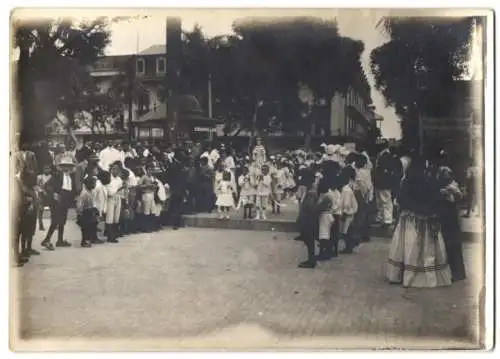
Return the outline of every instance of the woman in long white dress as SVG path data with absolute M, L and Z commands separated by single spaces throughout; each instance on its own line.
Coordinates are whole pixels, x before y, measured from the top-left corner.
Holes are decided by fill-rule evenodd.
M 451 285 L 451 272 L 449 266 L 437 211 L 439 198 L 439 188 L 432 178 L 426 175 L 427 171 L 426 164 L 422 159 L 414 158 L 411 162 L 405 179 L 402 184 L 400 196 L 400 204 L 401 212 L 397 226 L 394 232 L 390 248 L 388 262 L 385 276 L 390 283 L 401 284 L 405 287 L 435 287 Z

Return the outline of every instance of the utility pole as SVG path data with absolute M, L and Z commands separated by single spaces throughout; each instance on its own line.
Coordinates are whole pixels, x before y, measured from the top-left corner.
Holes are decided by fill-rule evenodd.
M 213 116 L 212 109 L 212 84 L 211 75 L 209 72 L 208 79 L 208 116 L 211 120 Z M 211 128 L 210 127 L 209 138 L 211 144 L 213 140 L 213 132 Z

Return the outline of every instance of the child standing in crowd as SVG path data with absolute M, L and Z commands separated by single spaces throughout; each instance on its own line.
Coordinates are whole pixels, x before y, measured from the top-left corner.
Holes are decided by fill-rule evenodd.
M 269 204 L 269 198 L 271 194 L 271 189 L 272 181 L 270 173 L 270 167 L 265 163 L 262 167 L 261 174 L 257 177 L 256 190 L 256 211 L 257 209 L 256 218 L 254 218 L 258 220 L 263 219 L 263 220 L 267 219 L 266 212 L 268 208 Z
M 153 175 L 153 166 L 150 162 L 146 166 L 146 170 L 143 176 L 139 179 L 138 184 L 141 194 L 141 214 L 138 219 L 142 225 L 142 230 L 148 232 L 152 230 L 154 220 L 153 216 L 154 216 L 156 184 L 156 181 Z
M 167 199 L 167 195 L 165 187 L 159 179 L 155 177 L 154 180 L 156 188 L 155 192 L 153 212 L 153 218 L 152 216 L 153 221 L 152 225 L 154 230 L 159 230 L 161 227 L 161 214 L 164 208 Z
M 40 253 L 32 248 L 32 243 L 36 228 L 37 214 L 39 198 L 36 187 L 37 183 L 37 177 L 35 173 L 26 170 L 21 173 L 21 184 L 23 188 L 24 196 L 23 200 L 24 204 L 21 219 L 21 256 L 27 259 L 32 255 L 39 255 Z
M 294 178 L 294 173 L 291 164 L 287 164 L 286 160 L 284 160 L 283 164 L 284 186 L 284 198 L 288 198 L 291 197 L 296 186 L 296 184 Z
M 246 166 L 242 166 L 242 173 L 238 179 L 238 184 L 240 187 L 239 204 L 243 206 L 244 213 L 243 215 L 243 219 L 251 219 L 251 215 L 253 202 L 252 200 L 255 195 L 255 192 L 251 182 L 251 176 L 249 172 L 249 168 Z
M 299 214 L 297 220 L 297 224 L 299 235 L 298 239 L 303 241 L 306 246 L 308 257 L 306 261 L 299 263 L 300 268 L 316 268 L 315 243 L 318 233 L 318 225 L 317 204 L 318 198 L 317 191 L 313 188 L 314 176 L 305 172 L 301 183 L 304 185 L 305 189 L 303 197 L 300 202 Z
M 129 201 L 129 183 L 130 173 L 127 169 L 123 169 L 120 176 L 122 180 L 123 184 L 122 190 L 120 191 L 121 199 L 121 209 L 119 227 L 119 235 L 120 237 L 131 232 L 132 214 L 131 205 Z
M 233 194 L 235 191 L 232 184 L 231 177 L 231 173 L 228 171 L 224 171 L 222 175 L 222 179 L 217 186 L 217 191 L 216 189 L 217 197 L 216 206 L 217 206 L 221 219 L 229 219 L 229 213 L 230 209 L 234 207 L 234 201 Z
M 280 214 L 280 210 L 281 202 L 283 197 L 285 181 L 285 175 L 282 164 L 277 161 L 275 170 L 272 173 L 272 213 L 275 214 L 275 213 Z
M 223 178 L 224 169 L 223 164 L 221 160 L 220 160 L 216 162 L 215 166 L 215 170 L 213 178 L 213 190 L 215 198 L 216 201 L 219 195 L 218 191 L 219 185 L 222 182 Z
M 107 241 L 111 243 L 118 243 L 117 239 L 118 233 L 118 227 L 120 219 L 122 194 L 121 196 L 120 192 L 123 186 L 123 182 L 120 176 L 121 174 L 121 169 L 120 162 L 116 161 L 110 167 L 110 173 L 111 175 L 110 182 L 107 186 L 107 194 L 106 217 L 105 221 L 106 225 Z
M 362 154 L 358 154 L 354 162 L 354 166 L 356 173 L 356 177 L 354 185 L 354 191 L 358 205 L 358 211 L 355 218 L 355 227 L 357 232 L 356 234 L 361 242 L 367 242 L 370 240 L 369 235 L 370 213 L 370 204 L 373 199 L 373 185 L 371 181 L 371 174 L 368 168 L 367 158 Z
M 341 253 L 352 253 L 357 244 L 353 235 L 351 225 L 358 210 L 358 204 L 353 189 L 356 176 L 355 170 L 351 167 L 345 167 L 340 174 L 340 184 L 342 185 L 341 198 L 342 217 L 340 225 L 340 233 L 342 238 L 343 236 L 345 243 L 345 250 Z
M 84 180 L 84 187 L 77 199 L 76 210 L 77 208 L 77 224 L 80 226 L 82 235 L 81 243 L 81 247 L 86 248 L 92 247 L 92 243 L 97 237 L 97 228 L 99 212 L 95 205 L 93 192 L 96 185 L 96 179 L 92 176 L 87 176 Z
M 38 210 L 38 215 L 39 231 L 44 231 L 45 230 L 43 222 L 43 215 L 45 206 L 49 206 L 50 200 L 47 196 L 45 187 L 46 185 L 52 177 L 52 167 L 50 164 L 46 164 L 43 169 L 43 173 L 37 176 L 37 187 L 38 185 L 40 204 Z
M 307 188 L 304 183 L 305 175 L 310 170 L 304 165 L 300 165 L 298 169 L 297 178 L 297 182 L 298 186 L 296 194 L 296 198 L 299 203 L 301 203 L 300 202 L 304 196 L 307 190 Z
M 318 229 L 319 251 L 318 260 L 327 260 L 331 259 L 333 255 L 332 251 L 331 230 L 334 220 L 333 212 L 335 206 L 339 205 L 335 203 L 335 199 L 328 183 L 324 180 L 321 180 L 318 186 L 318 191 L 319 197 L 317 206 L 319 231 Z

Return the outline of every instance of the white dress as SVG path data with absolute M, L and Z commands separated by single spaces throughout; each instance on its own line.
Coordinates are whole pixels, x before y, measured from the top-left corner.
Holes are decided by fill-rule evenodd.
M 216 206 L 221 207 L 234 207 L 233 188 L 231 182 L 232 181 L 221 181 L 217 187 L 217 195 Z
M 253 202 L 253 198 L 255 194 L 255 189 L 251 181 L 251 176 L 252 175 L 249 174 L 245 175 L 240 175 L 238 179 L 238 183 L 240 187 L 240 201 L 244 204 L 250 204 Z
M 261 145 L 256 145 L 252 152 L 252 158 L 256 165 L 256 166 L 260 168 L 266 161 L 266 153 L 265 148 Z
M 284 186 L 285 189 L 292 189 L 296 187 L 296 184 L 294 179 L 293 174 L 288 167 L 284 167 L 283 169 L 285 181 Z
M 283 194 L 286 182 L 286 175 L 284 169 L 277 169 L 274 173 L 274 179 L 275 181 L 273 191 L 276 194 Z

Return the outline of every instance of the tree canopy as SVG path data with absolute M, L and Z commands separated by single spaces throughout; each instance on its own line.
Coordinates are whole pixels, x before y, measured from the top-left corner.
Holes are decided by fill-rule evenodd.
M 42 19 L 26 21 L 15 20 L 13 24 L 14 30 L 14 45 L 19 51 L 19 58 L 17 62 L 16 90 L 20 119 L 20 126 L 25 136 L 32 138 L 37 138 L 44 135 L 46 125 L 55 118 L 58 111 L 62 112 L 69 117 L 70 122 L 74 120 L 74 115 L 81 110 L 85 102 L 85 95 L 89 94 L 95 88 L 85 68 L 104 54 L 104 50 L 110 41 L 110 33 L 107 26 L 109 22 L 103 16 L 92 20 L 78 22 L 71 19 Z
M 328 102 L 336 92 L 346 92 L 349 87 L 356 89 L 365 100 L 367 104 L 371 103 L 370 88 L 360 60 L 364 47 L 364 42 L 341 36 L 336 22 L 312 17 L 286 17 L 277 19 L 244 18 L 233 22 L 233 34 L 208 39 L 198 26 L 184 36 L 184 65 L 183 77 L 190 86 L 189 90 L 201 98 L 203 104 L 207 94 L 206 81 L 210 73 L 214 98 L 214 116 L 225 118 L 231 128 L 231 122 L 248 129 L 255 127 L 260 131 L 279 128 L 288 132 L 307 131 L 311 117 L 300 116 L 308 105 L 302 103 L 298 97 L 299 83 L 306 84 L 312 91 L 317 102 Z
M 382 30 L 389 36 L 389 41 L 373 50 L 371 54 L 371 69 L 375 79 L 375 86 L 383 95 L 388 106 L 394 106 L 397 115 L 401 117 L 403 139 L 409 147 L 416 147 L 418 138 L 414 134 L 418 132 L 418 114 L 423 111 L 437 113 L 443 113 L 450 107 L 446 97 L 451 93 L 447 90 L 453 85 L 456 80 L 467 74 L 470 48 L 471 30 L 473 23 L 473 18 L 388 18 L 381 20 Z

